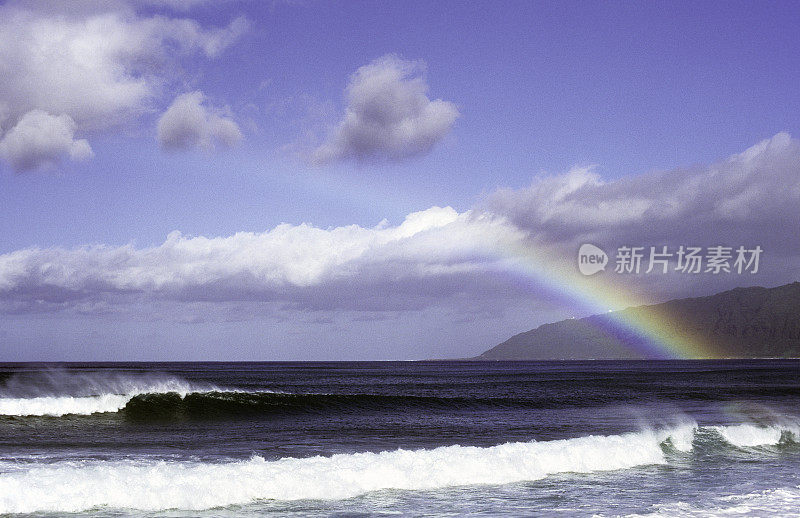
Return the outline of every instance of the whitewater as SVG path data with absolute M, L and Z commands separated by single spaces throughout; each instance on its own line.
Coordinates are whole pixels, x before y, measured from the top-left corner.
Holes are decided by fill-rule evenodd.
M 159 364 L 40 368 L 0 365 L 0 515 L 22 514 L 96 516 L 325 516 L 351 513 L 421 515 L 458 514 L 569 516 L 791 516 L 800 514 L 800 400 L 789 387 L 797 383 L 796 364 L 556 364 L 480 365 L 438 362 L 426 364 Z
M 101 507 L 146 510 L 184 509 L 195 510 L 211 509 L 261 500 L 343 499 L 382 489 L 427 490 L 451 486 L 485 484 L 495 485 L 537 480 L 558 473 L 588 473 L 667 463 L 665 452 L 671 449 L 684 453 L 691 450 L 697 432 L 713 432 L 731 446 L 746 448 L 778 445 L 781 440 L 796 441 L 797 430 L 748 424 L 700 429 L 693 423 L 670 430 L 650 430 L 614 436 L 592 436 L 546 442 L 508 443 L 486 448 L 454 445 L 427 450 L 402 450 L 333 455 L 329 457 L 287 458 L 271 461 L 256 457 L 243 461 L 215 463 L 151 461 L 72 461 L 22 468 L 17 464 L 0 462 L 0 513 L 75 512 Z
M 150 395 L 174 395 L 183 398 L 191 394 L 226 394 L 239 392 L 232 389 L 222 388 L 214 385 L 192 383 L 180 378 L 162 374 L 132 376 L 116 374 L 111 376 L 94 374 L 89 376 L 76 376 L 60 370 L 53 370 L 43 373 L 42 377 L 47 382 L 36 389 L 41 395 L 18 397 L 16 392 L 31 393 L 32 387 L 26 386 L 21 390 L 19 380 L 12 380 L 11 386 L 17 385 L 17 388 L 6 388 L 0 391 L 0 416 L 30 417 L 35 416 L 59 417 L 73 415 L 89 415 L 101 413 L 112 413 L 122 411 L 135 397 Z M 251 394 L 266 394 L 275 392 L 267 390 L 257 390 Z

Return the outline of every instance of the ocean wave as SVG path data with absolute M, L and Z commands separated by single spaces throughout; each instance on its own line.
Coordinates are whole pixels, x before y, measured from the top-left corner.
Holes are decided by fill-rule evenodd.
M 700 439 L 702 447 L 722 447 L 744 449 L 777 446 L 784 444 L 797 445 L 800 440 L 800 425 L 784 417 L 784 421 L 772 424 L 746 423 L 730 425 L 706 426 L 700 426 L 693 422 L 688 422 L 669 429 L 654 432 L 660 439 L 664 445 L 680 452 L 689 452 L 695 449 L 696 441 Z
M 154 422 L 192 420 L 229 420 L 312 414 L 334 414 L 417 411 L 432 412 L 438 411 L 453 412 L 465 411 L 534 409 L 549 408 L 553 403 L 543 398 L 427 396 L 356 393 L 344 394 L 316 393 L 290 393 L 265 390 L 247 391 L 204 385 L 192 384 L 178 378 L 125 379 L 124 383 L 94 389 L 107 391 L 93 395 L 52 395 L 21 398 L 0 396 L 0 416 L 17 417 L 49 416 L 54 417 L 116 413 L 122 418 L 139 422 Z M 793 418 L 777 415 L 765 417 L 761 422 L 705 427 L 701 429 L 706 439 L 741 448 L 776 445 L 782 442 L 797 442 L 800 437 L 800 422 Z M 678 451 L 691 450 L 697 428 L 697 424 L 672 429 L 668 444 Z
M 797 509 L 800 504 L 800 486 L 796 487 L 775 488 L 747 493 L 713 497 L 710 501 L 699 503 L 679 502 L 657 505 L 654 511 L 644 514 L 631 514 L 627 518 L 674 518 L 706 516 L 752 516 L 797 517 Z
M 112 392 L 87 396 L 43 396 L 22 398 L 12 397 L 0 397 L 0 415 L 21 417 L 42 416 L 90 415 L 98 413 L 121 412 L 128 418 L 142 421 L 172 419 L 199 419 L 230 418 L 305 413 L 354 412 L 415 409 L 426 410 L 471 410 L 513 408 L 540 408 L 546 405 L 534 400 L 506 398 L 480 398 L 363 394 L 283 393 L 265 390 L 243 391 L 213 387 L 203 388 L 165 384 L 139 386 L 126 392 Z
M 727 442 L 732 445 L 740 447 L 752 447 L 778 444 L 781 438 L 783 430 L 778 427 L 766 427 L 749 424 L 739 424 L 741 425 L 720 426 L 710 427 L 715 431 Z
M 745 423 L 744 424 L 708 427 L 717 433 L 728 443 L 734 446 L 742 448 L 750 448 L 762 446 L 772 446 L 777 445 L 783 442 L 796 442 L 800 436 L 800 426 L 795 423 L 783 423 L 771 425 L 765 425 Z
M 119 412 L 135 397 L 145 394 L 172 394 L 182 397 L 192 393 L 215 392 L 224 392 L 224 390 L 212 385 L 195 384 L 174 376 L 157 374 L 152 374 L 81 372 L 71 372 L 60 370 L 53 370 L 19 375 L 7 380 L 0 389 L 0 416 L 46 416 L 59 417 L 67 415 L 88 415 L 98 413 Z
M 450 446 L 419 450 L 400 450 L 272 460 L 257 456 L 248 460 L 221 462 L 176 461 L 147 459 L 102 461 L 96 460 L 21 463 L 0 461 L 0 513 L 76 512 L 99 507 L 151 511 L 170 509 L 199 510 L 249 504 L 260 500 L 343 499 L 383 489 L 429 490 L 453 486 L 489 484 L 494 485 L 538 480 L 557 473 L 584 473 L 625 469 L 674 462 L 673 455 L 691 454 L 693 449 L 708 447 L 708 440 L 734 448 L 758 448 L 797 439 L 797 430 L 791 425 L 742 424 L 702 427 L 691 421 L 664 429 L 651 429 L 618 435 L 592 436 L 550 441 L 508 443 L 490 447 Z M 745 495 L 736 505 L 749 505 L 782 495 Z M 658 508 L 652 515 L 689 510 L 680 502 L 671 507 Z
M 665 463 L 662 443 L 668 432 L 643 431 L 613 436 L 593 436 L 544 442 L 508 443 L 491 447 L 446 446 L 425 450 L 400 450 L 272 460 L 256 457 L 247 460 L 221 463 L 141 460 L 63 462 L 22 468 L 0 465 L 0 513 L 76 512 L 100 507 L 151 511 L 167 509 L 199 510 L 246 504 L 260 500 L 343 499 L 382 489 L 426 490 L 452 486 L 487 484 L 495 485 L 541 479 L 549 475 L 568 472 L 581 473 L 622 469 Z
M 0 416 L 20 417 L 84 415 L 118 413 L 127 418 L 141 421 L 173 419 L 221 419 L 306 413 L 332 413 L 421 410 L 428 411 L 456 411 L 534 409 L 556 409 L 572 407 L 589 407 L 631 403 L 629 394 L 623 402 L 605 394 L 585 395 L 575 397 L 542 393 L 520 397 L 425 396 L 421 395 L 355 393 L 343 394 L 307 393 L 282 393 L 264 389 L 247 391 L 191 382 L 169 374 L 102 371 L 52 370 L 17 374 L 0 385 Z M 747 446 L 748 441 L 772 440 L 774 432 L 731 429 L 718 432 L 730 442 Z
M 137 420 L 182 419 L 233 419 L 239 417 L 301 414 L 352 413 L 417 410 L 428 411 L 470 411 L 496 409 L 542 408 L 549 403 L 533 399 L 494 397 L 477 398 L 355 393 L 347 394 L 259 392 L 227 391 L 207 391 L 181 395 L 173 393 L 141 394 L 133 398 L 121 409 L 128 418 Z
M 333 413 L 416 410 L 438 411 L 559 408 L 563 406 L 579 406 L 581 402 L 572 401 L 564 402 L 547 396 L 522 398 L 510 397 L 470 397 L 403 395 L 356 393 L 341 394 L 319 393 L 289 393 L 266 390 L 246 391 L 208 386 L 198 386 L 174 379 L 169 381 L 131 383 L 129 379 L 124 385 L 95 387 L 96 393 L 89 395 L 50 395 L 30 397 L 11 397 L 0 394 L 0 416 L 42 416 L 89 415 L 97 413 L 120 412 L 128 418 L 142 421 L 172 419 L 215 419 L 305 413 Z
M 74 397 L 70 396 L 48 396 L 28 398 L 0 398 L 0 415 L 9 416 L 51 416 L 58 417 L 66 415 L 88 415 L 96 413 L 116 412 L 122 409 L 136 394 L 104 394 L 97 396 Z

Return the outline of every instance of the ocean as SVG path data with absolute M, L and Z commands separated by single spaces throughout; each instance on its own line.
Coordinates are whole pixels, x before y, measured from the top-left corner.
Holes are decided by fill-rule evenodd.
M 788 360 L 718 361 L 452 362 L 204 363 L 0 364 L 0 515 L 181 517 L 188 516 L 525 516 L 800 516 L 800 362 Z

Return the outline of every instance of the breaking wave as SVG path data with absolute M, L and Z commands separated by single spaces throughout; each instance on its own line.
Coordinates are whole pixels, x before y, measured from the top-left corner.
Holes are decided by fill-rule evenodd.
M 175 380 L 168 383 L 139 384 L 133 387 L 111 388 L 105 393 L 84 396 L 66 395 L 51 395 L 21 398 L 0 396 L 0 416 L 45 416 L 88 415 L 99 413 L 120 412 L 127 418 L 143 421 L 171 419 L 232 419 L 251 416 L 285 415 L 303 413 L 335 413 L 410 410 L 448 411 L 469 410 L 529 408 L 547 408 L 552 402 L 515 398 L 484 398 L 363 394 L 285 393 L 262 390 L 256 391 L 241 391 L 211 387 L 199 387 Z
M 334 413 L 411 410 L 436 411 L 463 411 L 509 409 L 551 409 L 602 406 L 622 402 L 606 395 L 584 396 L 579 398 L 541 394 L 522 397 L 467 397 L 356 393 L 342 394 L 308 393 L 286 393 L 267 390 L 248 391 L 190 382 L 172 375 L 148 373 L 51 370 L 17 374 L 0 385 L 0 417 L 60 416 L 117 413 L 126 418 L 142 421 L 173 419 L 232 419 L 258 416 L 287 415 L 302 413 Z M 775 431 L 753 430 L 746 427 L 717 430 L 728 442 L 746 445 L 774 439 Z
M 0 465 L 0 509 L 0 513 L 75 512 L 99 507 L 146 510 L 180 509 L 197 510 L 247 504 L 258 500 L 343 499 L 382 489 L 425 490 L 459 485 L 500 484 L 541 479 L 552 474 L 569 472 L 580 473 L 621 469 L 664 463 L 663 435 L 652 431 L 619 435 L 585 437 L 544 442 L 510 443 L 489 447 L 448 446 L 425 450 L 400 450 L 372 453 L 337 454 L 328 457 L 286 458 L 270 461 L 258 456 L 247 460 L 222 463 L 140 460 L 61 462 L 24 468 Z
M 210 391 L 185 394 L 170 393 L 142 394 L 131 398 L 121 410 L 127 418 L 145 421 L 167 419 L 231 419 L 255 416 L 273 416 L 302 414 L 353 413 L 418 410 L 425 411 L 468 411 L 494 409 L 541 408 L 543 404 L 536 400 L 516 398 L 485 398 L 366 394 L 283 393 L 275 392 Z
M 55 370 L 14 376 L 0 385 L 0 417 L 24 418 L 41 416 L 58 417 L 74 415 L 113 414 L 136 421 L 227 419 L 304 414 L 329 414 L 417 410 L 449 412 L 506 409 L 560 408 L 565 402 L 547 397 L 468 397 L 399 395 L 356 393 L 342 394 L 277 392 L 266 390 L 246 391 L 187 381 L 176 376 L 164 374 L 120 372 L 81 372 Z M 704 429 L 704 433 L 733 446 L 747 448 L 795 441 L 800 435 L 800 421 L 772 416 L 770 423 L 711 426 Z M 690 450 L 694 432 L 692 428 L 683 427 L 672 431 L 668 444 L 680 451 Z M 574 399 L 566 404 L 579 406 L 583 403 Z
M 431 449 L 370 452 L 272 460 L 257 456 L 248 460 L 221 462 L 169 461 L 148 459 L 106 461 L 94 460 L 28 464 L 0 463 L 0 513 L 73 512 L 99 508 L 151 511 L 169 509 L 199 510 L 249 504 L 260 500 L 343 499 L 383 489 L 426 490 L 455 486 L 488 484 L 493 485 L 538 480 L 557 473 L 587 473 L 669 463 L 671 452 L 691 452 L 701 436 L 714 436 L 735 448 L 750 448 L 797 440 L 797 430 L 751 424 L 708 427 L 687 423 L 667 430 L 651 430 L 608 436 L 591 436 L 553 441 L 508 443 L 490 447 L 446 446 Z
M 45 416 L 86 415 L 121 411 L 132 399 L 145 394 L 172 394 L 181 398 L 193 393 L 222 392 L 220 388 L 210 385 L 194 384 L 173 376 L 154 374 L 79 372 L 68 372 L 59 370 L 22 374 L 7 379 L 0 389 L 0 416 Z

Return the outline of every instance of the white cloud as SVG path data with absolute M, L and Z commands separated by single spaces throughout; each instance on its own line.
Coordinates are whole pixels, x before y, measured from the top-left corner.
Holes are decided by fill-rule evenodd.
M 537 178 L 529 187 L 517 190 L 501 189 L 492 194 L 486 202 L 487 209 L 507 217 L 541 241 L 561 242 L 573 245 L 578 241 L 667 243 L 695 239 L 699 242 L 750 239 L 767 242 L 784 250 L 793 246 L 784 237 L 793 233 L 800 223 L 800 143 L 785 133 L 780 133 L 728 158 L 705 167 L 672 170 L 624 177 L 613 181 L 606 181 L 591 167 L 574 169 L 564 174 Z
M 713 293 L 746 285 L 773 286 L 799 280 L 800 242 L 796 237 L 800 224 L 800 141 L 780 132 L 742 152 L 706 166 L 662 171 L 605 180 L 591 167 L 574 169 L 564 174 L 537 178 L 525 189 L 498 189 L 483 204 L 483 209 L 504 217 L 529 235 L 531 246 L 559 257 L 571 265 L 581 243 L 593 243 L 610 254 L 613 271 L 615 251 L 622 246 L 644 246 L 644 273 L 649 247 L 667 246 L 673 253 L 681 246 L 761 247 L 763 251 L 757 275 L 668 274 L 632 276 L 623 281 L 627 291 L 636 291 L 640 299 L 648 302 Z M 615 278 L 614 272 L 599 277 Z
M 165 149 L 189 149 L 200 147 L 209 150 L 218 145 L 229 147 L 234 145 L 242 139 L 242 135 L 238 125 L 221 110 L 204 105 L 205 97 L 200 90 L 179 95 L 160 118 L 157 125 L 157 138 L 160 145 Z
M 84 160 L 92 157 L 93 153 L 89 144 L 85 139 L 74 139 L 75 123 L 71 117 L 65 114 L 54 116 L 40 110 L 32 110 L 21 117 L 15 126 L 8 131 L 0 142 L 0 157 L 9 162 L 16 171 L 27 171 L 51 166 L 66 156 L 74 160 Z
M 188 237 L 174 231 L 162 245 L 148 248 L 97 246 L 74 249 L 26 249 L 0 255 L 0 312 L 90 311 L 94 308 L 122 312 L 134 306 L 145 313 L 157 302 L 162 313 L 172 304 L 176 316 L 185 313 L 186 305 L 235 305 L 240 315 L 290 314 L 293 310 L 381 312 L 415 310 L 432 307 L 471 308 L 500 308 L 553 296 L 549 290 L 564 283 L 598 292 L 596 284 L 617 279 L 612 272 L 576 280 L 575 256 L 580 242 L 593 242 L 611 253 L 617 245 L 760 246 L 764 249 L 759 275 L 643 275 L 623 282 L 633 304 L 714 292 L 746 284 L 775 285 L 796 280 L 800 255 L 800 242 L 786 236 L 796 236 L 800 221 L 800 142 L 781 133 L 729 158 L 705 167 L 667 171 L 607 181 L 590 168 L 578 168 L 561 175 L 539 178 L 525 189 L 496 191 L 481 207 L 461 213 L 449 208 L 433 208 L 409 215 L 396 227 L 384 222 L 371 229 L 355 225 L 324 229 L 305 224 L 283 224 L 262 233 L 241 232 L 224 238 Z
M 12 117 L 36 108 L 53 113 L 68 113 L 77 123 L 101 127 L 117 121 L 119 117 L 141 112 L 156 95 L 163 80 L 159 68 L 175 51 L 186 53 L 200 51 L 210 57 L 215 56 L 241 34 L 247 23 L 242 19 L 235 19 L 228 27 L 205 30 L 194 20 L 169 18 L 161 16 L 143 18 L 124 11 L 102 12 L 81 17 L 49 16 L 9 7 L 3 10 L 0 25 L 0 38 L 4 43 L 0 50 L 0 99 L 13 108 Z
M 26 113 L 36 110 L 71 118 L 79 132 L 107 131 L 155 109 L 164 92 L 176 78 L 179 60 L 197 54 L 210 58 L 216 57 L 248 28 L 245 18 L 237 18 L 225 27 L 205 29 L 194 19 L 160 16 L 142 16 L 124 3 L 71 3 L 72 8 L 49 4 L 47 8 L 37 3 L 13 3 L 0 7 L 0 94 L 0 125 L 5 129 L 15 126 Z
M 137 3 L 148 6 L 159 7 L 163 7 L 178 11 L 188 11 L 199 5 L 211 3 L 212 0 L 133 0 Z M 218 2 L 219 0 L 213 0 Z
M 406 61 L 390 55 L 378 59 L 358 69 L 351 78 L 346 91 L 347 105 L 344 117 L 322 145 L 315 150 L 312 158 L 317 164 L 349 159 L 367 160 L 372 159 L 388 159 L 397 160 L 426 153 L 449 132 L 460 112 L 453 103 L 438 99 L 431 101 L 427 95 L 428 87 L 423 73 L 425 68 L 421 62 Z
M 483 272 L 498 260 L 490 250 L 519 241 L 523 234 L 500 219 L 487 215 L 459 214 L 453 208 L 434 208 L 411 214 L 398 226 L 380 225 L 371 229 L 353 225 L 325 230 L 304 224 L 295 226 L 283 224 L 263 233 L 240 232 L 232 236 L 219 238 L 185 237 L 178 232 L 172 232 L 161 246 L 149 248 L 95 246 L 77 249 L 27 249 L 0 255 L 0 299 L 13 302 L 40 301 L 55 303 L 101 300 L 108 296 L 163 298 L 187 301 L 218 300 L 247 300 L 274 301 L 318 307 L 359 306 L 358 296 L 378 302 L 377 306 L 394 305 L 382 290 L 393 284 L 408 300 L 449 296 L 445 289 L 431 294 L 431 287 L 450 276 L 462 277 Z M 464 289 L 463 283 L 455 283 L 459 290 Z

